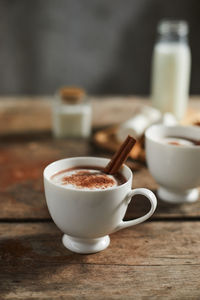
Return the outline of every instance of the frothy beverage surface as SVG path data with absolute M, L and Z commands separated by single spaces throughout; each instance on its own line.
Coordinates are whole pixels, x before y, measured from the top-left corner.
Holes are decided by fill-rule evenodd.
M 192 139 L 181 137 L 166 137 L 162 139 L 162 142 L 168 144 L 176 146 L 193 146 L 197 145 L 196 146 L 200 145 L 200 141 L 199 141 Z
M 126 182 L 126 180 L 122 174 L 118 172 L 116 175 L 109 175 L 104 173 L 102 168 L 94 166 L 79 166 L 77 167 L 71 168 L 59 171 L 51 177 L 51 180 L 55 183 L 59 185 L 69 187 L 69 188 L 89 190 L 103 190 L 120 185 Z

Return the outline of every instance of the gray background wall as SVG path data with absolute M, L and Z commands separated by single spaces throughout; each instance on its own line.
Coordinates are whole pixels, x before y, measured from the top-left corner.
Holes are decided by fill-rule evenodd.
M 151 57 L 152 50 L 156 35 L 156 27 L 159 20 L 165 17 L 187 19 L 190 25 L 190 42 L 193 60 L 191 86 L 191 93 L 200 95 L 200 0 L 67 0 L 0 0 L 0 94 L 49 94 L 54 92 L 57 87 L 64 84 L 79 85 L 87 89 L 89 93 L 104 94 L 149 94 Z

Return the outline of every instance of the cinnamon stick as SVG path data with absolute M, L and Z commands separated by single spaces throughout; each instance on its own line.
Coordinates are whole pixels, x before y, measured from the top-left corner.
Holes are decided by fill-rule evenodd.
M 110 161 L 104 169 L 104 172 L 111 175 L 117 173 L 122 165 L 126 160 L 127 159 L 129 154 L 136 142 L 136 141 L 133 137 L 129 136 L 128 136 L 119 149 L 114 155 Z

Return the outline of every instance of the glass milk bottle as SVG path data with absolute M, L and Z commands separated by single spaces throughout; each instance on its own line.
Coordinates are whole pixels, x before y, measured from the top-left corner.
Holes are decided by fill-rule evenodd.
M 63 87 L 57 92 L 54 100 L 53 107 L 52 115 L 53 127 L 53 133 L 54 137 L 60 138 L 71 137 L 89 137 L 91 132 L 91 120 L 92 114 L 91 105 L 85 92 L 85 91 L 79 88 L 71 87 Z
M 151 91 L 152 105 L 163 113 L 168 112 L 172 113 L 178 120 L 182 119 L 186 111 L 189 94 L 189 84 L 190 78 L 191 58 L 190 49 L 187 42 L 188 26 L 185 21 L 178 21 L 162 20 L 158 26 L 158 40 L 154 48 L 152 66 L 152 82 Z

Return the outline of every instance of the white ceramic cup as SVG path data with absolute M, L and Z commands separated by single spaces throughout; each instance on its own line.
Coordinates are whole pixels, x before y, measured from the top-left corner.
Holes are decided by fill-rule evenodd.
M 100 251 L 108 247 L 110 240 L 108 235 L 121 229 L 141 223 L 150 217 L 154 212 L 156 208 L 157 202 L 155 195 L 149 190 L 142 188 L 132 190 L 132 172 L 125 164 L 121 171 L 127 180 L 124 184 L 104 190 L 85 190 L 75 189 L 64 186 L 59 186 L 50 179 L 52 175 L 64 169 L 79 166 L 87 165 L 105 167 L 109 160 L 104 158 L 90 157 L 76 157 L 74 158 L 69 158 L 56 161 L 47 166 L 44 171 L 44 180 L 45 194 L 48 208 L 52 218 L 60 230 L 64 232 L 63 241 L 64 246 L 73 251 L 79 253 L 92 253 Z M 132 196 L 139 194 L 147 197 L 151 204 L 151 209 L 147 214 L 139 218 L 129 221 L 124 222 L 123 219 Z
M 199 193 L 197 188 L 200 184 L 200 146 L 192 145 L 185 146 L 175 145 L 171 145 L 163 142 L 163 138 L 168 137 L 182 137 L 200 140 L 200 129 L 196 126 L 175 126 L 153 125 L 145 132 L 145 144 L 147 164 L 151 174 L 159 185 L 158 192 L 159 198 L 167 202 L 174 203 L 194 202 L 198 199 Z

